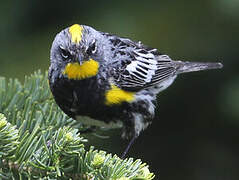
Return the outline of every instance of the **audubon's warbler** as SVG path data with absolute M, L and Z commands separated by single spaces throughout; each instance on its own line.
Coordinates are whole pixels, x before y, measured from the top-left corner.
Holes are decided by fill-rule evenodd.
M 135 42 L 129 39 L 98 31 L 88 26 L 75 24 L 70 27 L 63 30 L 55 36 L 51 49 L 51 64 L 49 70 L 49 81 L 51 90 L 56 102 L 63 111 L 69 116 L 86 124 L 105 127 L 123 127 L 122 138 L 135 138 L 139 135 L 141 131 L 148 127 L 154 117 L 155 104 L 157 94 L 172 84 L 178 74 L 195 71 L 222 68 L 222 63 L 216 63 L 185 62 L 172 60 L 168 55 L 162 54 L 156 49 L 144 45 L 140 42 Z

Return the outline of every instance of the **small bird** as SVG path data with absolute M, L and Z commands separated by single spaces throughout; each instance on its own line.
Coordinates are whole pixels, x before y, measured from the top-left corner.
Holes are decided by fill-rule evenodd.
M 122 38 L 111 34 L 98 31 L 91 27 L 84 25 L 75 24 L 59 32 L 55 38 L 52 45 L 50 54 L 49 81 L 51 91 L 58 106 L 70 117 L 88 125 L 113 128 L 122 127 L 122 137 L 131 140 L 123 155 L 124 156 L 133 142 L 139 135 L 141 131 L 147 128 L 152 121 L 155 115 L 156 95 L 171 85 L 177 76 L 182 73 L 212 69 L 223 68 L 221 63 L 184 62 L 172 60 L 168 55 L 160 53 L 157 49 L 148 47 L 140 42 L 136 42 L 126 38 Z

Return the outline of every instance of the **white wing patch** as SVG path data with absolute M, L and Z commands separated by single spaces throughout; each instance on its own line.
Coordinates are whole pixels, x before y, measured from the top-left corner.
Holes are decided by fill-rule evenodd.
M 151 53 L 144 54 L 136 51 L 134 52 L 141 57 L 147 58 L 150 59 L 152 59 L 156 57 Z
M 152 78 L 155 74 L 155 72 L 157 69 L 157 60 L 155 60 L 155 56 L 151 53 L 144 54 L 139 52 L 135 51 L 136 57 L 135 55 L 136 60 L 131 62 L 128 66 L 127 64 L 126 70 L 132 75 L 138 79 L 144 80 L 146 83 L 150 82 Z

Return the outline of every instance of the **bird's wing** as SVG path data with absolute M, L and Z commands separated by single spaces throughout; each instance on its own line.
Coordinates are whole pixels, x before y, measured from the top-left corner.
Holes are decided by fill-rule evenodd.
M 153 49 L 145 46 L 140 42 L 136 43 L 128 39 L 122 39 L 121 37 L 120 42 L 118 38 L 118 42 L 119 48 L 118 52 L 122 54 L 122 51 L 125 56 L 120 60 L 121 62 L 115 69 L 115 76 L 114 81 L 116 81 L 117 85 L 123 89 L 131 91 L 135 91 L 153 86 L 163 81 L 174 74 L 176 70 L 174 64 L 170 58 L 166 55 L 163 55 L 158 52 L 157 49 Z

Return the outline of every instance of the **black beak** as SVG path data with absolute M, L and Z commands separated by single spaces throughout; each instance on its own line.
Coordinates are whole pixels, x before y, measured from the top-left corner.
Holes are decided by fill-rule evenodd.
M 82 65 L 84 60 L 84 57 L 80 54 L 79 53 L 78 58 L 77 60 L 80 65 Z

